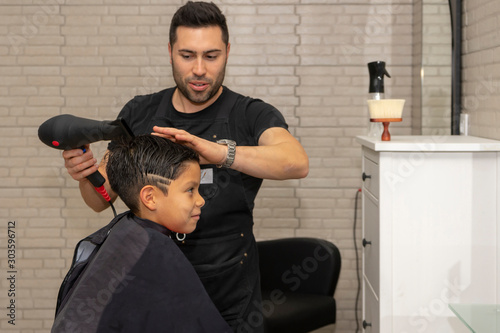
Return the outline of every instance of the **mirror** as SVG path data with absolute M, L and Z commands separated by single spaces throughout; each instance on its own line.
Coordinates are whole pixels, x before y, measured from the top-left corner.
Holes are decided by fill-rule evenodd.
M 452 29 L 449 0 L 421 0 L 421 17 L 419 21 L 421 34 L 421 45 L 420 74 L 417 65 L 414 71 L 415 76 L 420 78 L 420 99 L 417 93 L 415 101 L 420 102 L 420 110 L 414 118 L 413 134 L 432 135 L 447 135 L 452 134 L 452 63 Z M 418 56 L 418 51 L 414 54 Z
M 460 134 L 460 118 L 462 103 L 462 90 L 461 92 L 462 76 L 461 71 L 462 63 L 461 59 L 462 49 L 462 0 L 448 0 L 449 2 L 452 31 L 452 95 L 451 134 L 456 135 Z

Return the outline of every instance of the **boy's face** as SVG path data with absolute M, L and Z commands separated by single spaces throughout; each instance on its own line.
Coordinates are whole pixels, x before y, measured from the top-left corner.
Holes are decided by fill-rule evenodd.
M 202 105 L 215 99 L 220 91 L 225 75 L 225 68 L 229 51 L 229 46 L 224 43 L 222 39 L 222 31 L 220 27 L 214 26 L 199 28 L 192 28 L 181 26 L 176 30 L 177 40 L 174 45 L 169 45 L 169 50 L 174 79 L 178 88 L 186 99 L 192 103 Z
M 172 181 L 168 188 L 168 194 L 159 194 L 157 210 L 156 222 L 164 226 L 173 232 L 184 233 L 190 233 L 194 231 L 201 214 L 201 208 L 205 202 L 198 191 L 200 183 L 200 167 L 198 163 L 191 161 L 186 163 L 186 168 L 177 179 Z

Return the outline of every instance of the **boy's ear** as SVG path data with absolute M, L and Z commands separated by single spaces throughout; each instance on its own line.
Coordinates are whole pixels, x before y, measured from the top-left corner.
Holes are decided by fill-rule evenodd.
M 156 193 L 157 189 L 154 186 L 150 185 L 146 185 L 141 189 L 140 194 L 139 196 L 142 203 L 148 210 L 152 211 L 156 210 L 156 203 L 157 205 L 156 198 Z

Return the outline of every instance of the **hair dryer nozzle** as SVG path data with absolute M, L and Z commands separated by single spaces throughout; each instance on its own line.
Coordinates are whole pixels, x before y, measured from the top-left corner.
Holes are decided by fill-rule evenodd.
M 74 116 L 68 114 L 64 114 L 53 117 L 47 120 L 39 127 L 38 134 L 40 140 L 47 145 L 53 148 L 64 150 L 79 148 L 91 143 L 104 140 L 110 140 L 123 135 L 130 137 L 134 136 L 121 119 L 113 121 L 98 121 Z

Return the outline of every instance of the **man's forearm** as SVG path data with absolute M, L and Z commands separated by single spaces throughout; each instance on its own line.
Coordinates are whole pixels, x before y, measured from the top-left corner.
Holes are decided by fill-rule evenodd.
M 252 176 L 257 178 L 278 180 L 293 179 L 298 179 L 306 177 L 309 171 L 309 159 L 302 145 L 286 130 L 282 128 L 271 128 L 263 132 L 259 140 L 259 145 L 250 147 L 242 146 L 236 148 L 236 153 L 234 162 L 231 168 Z
M 309 163 L 307 155 L 301 146 L 287 142 L 271 146 L 237 147 L 235 160 L 231 168 L 257 178 L 278 180 L 293 179 L 299 179 L 307 176 L 309 169 Z
M 267 129 L 262 133 L 257 146 L 237 146 L 236 151 L 235 158 L 231 168 L 257 178 L 282 180 L 287 179 L 296 179 L 306 177 L 309 171 L 309 163 L 307 155 L 301 144 L 284 128 L 275 127 Z M 183 130 L 172 128 L 160 127 L 154 126 L 155 134 L 178 143 L 183 144 L 195 150 L 200 156 L 200 164 L 223 164 L 228 150 L 227 146 L 218 144 L 195 136 Z

